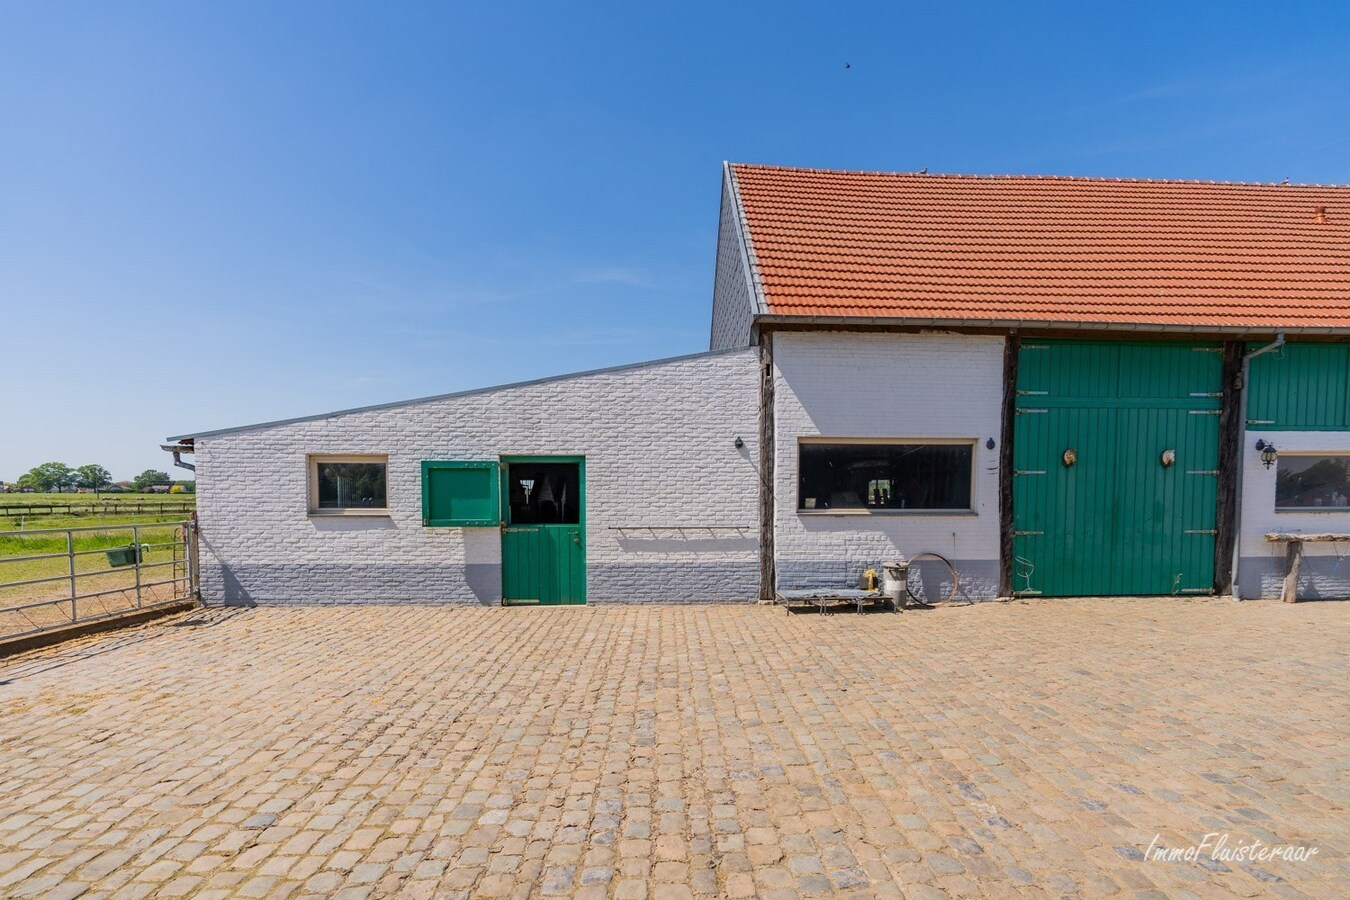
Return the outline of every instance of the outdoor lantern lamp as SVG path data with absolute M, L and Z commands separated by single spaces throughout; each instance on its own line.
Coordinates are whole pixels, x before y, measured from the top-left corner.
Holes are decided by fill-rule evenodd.
M 1258 439 L 1254 447 L 1260 452 L 1260 459 L 1266 469 L 1270 469 L 1277 459 L 1277 449 L 1273 444 L 1263 439 Z

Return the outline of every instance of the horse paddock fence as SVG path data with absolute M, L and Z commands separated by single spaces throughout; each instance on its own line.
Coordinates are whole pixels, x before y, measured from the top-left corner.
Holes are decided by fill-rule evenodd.
M 176 521 L 63 528 L 0 531 L 0 644 L 66 628 L 131 616 L 197 599 L 198 544 L 195 518 Z

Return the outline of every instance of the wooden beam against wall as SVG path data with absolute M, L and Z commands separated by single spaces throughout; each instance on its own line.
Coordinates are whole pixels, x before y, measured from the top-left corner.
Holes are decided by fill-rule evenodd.
M 1219 595 L 1233 594 L 1233 565 L 1237 542 L 1237 521 L 1239 469 L 1241 462 L 1242 411 L 1241 407 L 1244 343 L 1236 341 L 1224 342 L 1222 354 L 1222 380 L 1219 421 L 1216 528 L 1214 567 L 1214 591 Z
M 1003 416 L 999 449 L 1000 576 L 999 595 L 1005 597 L 1013 596 L 1013 532 L 1014 528 L 1013 493 L 1013 453 L 1017 382 L 1020 339 L 1016 333 L 1010 333 L 1005 340 L 1003 367 Z
M 759 492 L 760 602 L 772 603 L 776 596 L 776 574 L 774 536 L 775 501 L 774 494 L 775 435 L 774 424 L 774 377 L 772 332 L 761 332 L 759 336 L 760 364 L 759 409 L 758 414 L 760 487 Z

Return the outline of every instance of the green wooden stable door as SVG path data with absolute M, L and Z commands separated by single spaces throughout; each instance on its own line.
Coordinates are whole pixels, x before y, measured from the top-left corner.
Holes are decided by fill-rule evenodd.
M 502 543 L 503 602 L 509 605 L 533 604 L 554 605 L 585 603 L 586 587 L 584 512 L 584 461 L 578 458 L 504 458 L 502 462 L 503 500 Z
M 1019 350 L 1013 458 L 1013 592 L 1047 596 L 1156 595 L 1212 592 L 1214 579 L 1219 417 L 1222 359 L 1218 345 L 1026 340 Z

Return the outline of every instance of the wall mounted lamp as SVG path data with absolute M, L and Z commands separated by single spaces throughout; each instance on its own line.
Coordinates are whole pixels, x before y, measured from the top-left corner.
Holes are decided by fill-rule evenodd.
M 1266 469 L 1270 469 L 1276 461 L 1278 457 L 1277 449 L 1274 444 L 1264 439 L 1258 439 L 1254 448 L 1260 452 L 1260 458 L 1262 463 Z

